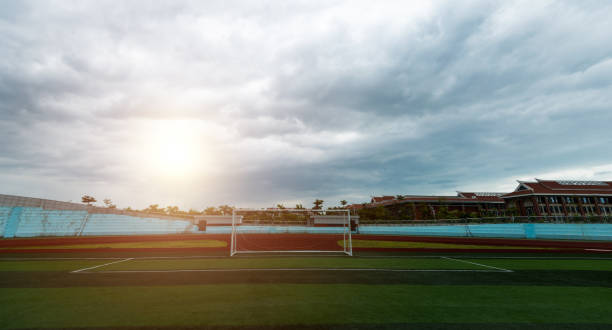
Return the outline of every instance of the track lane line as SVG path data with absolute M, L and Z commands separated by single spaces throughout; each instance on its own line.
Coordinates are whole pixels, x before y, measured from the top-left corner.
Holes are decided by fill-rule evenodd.
M 488 268 L 495 269 L 505 272 L 514 272 L 511 270 L 493 266 L 491 266 L 479 263 L 467 261 L 466 260 L 456 259 L 448 257 L 441 257 L 444 259 L 451 260 L 459 262 L 461 262 Z
M 119 260 L 103 264 L 95 266 L 84 268 L 72 271 L 69 273 L 77 273 L 85 271 L 94 269 L 105 266 L 109 265 L 123 262 L 131 260 L 133 260 L 133 258 L 128 258 L 120 260 Z

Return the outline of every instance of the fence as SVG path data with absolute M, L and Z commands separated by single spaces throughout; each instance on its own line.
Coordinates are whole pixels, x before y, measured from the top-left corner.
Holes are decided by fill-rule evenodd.
M 424 225 L 361 225 L 359 228 L 359 234 L 378 235 L 435 236 L 458 237 L 506 238 L 549 239 L 567 239 L 590 240 L 598 240 L 607 241 L 612 240 L 612 224 L 604 223 L 573 223 L 569 224 L 557 223 L 508 223 L 486 224 L 459 224 Z
M 468 224 L 493 224 L 516 223 L 554 223 L 558 224 L 583 223 L 612 223 L 612 216 L 524 216 L 506 216 L 502 217 L 486 217 L 472 218 L 450 219 L 422 220 L 370 220 L 361 219 L 360 225 L 386 225 L 416 226 L 439 225 Z

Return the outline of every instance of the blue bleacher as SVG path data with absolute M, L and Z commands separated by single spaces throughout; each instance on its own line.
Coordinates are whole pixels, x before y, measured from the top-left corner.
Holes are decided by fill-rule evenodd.
M 40 207 L 0 206 L 0 237 L 77 236 L 112 235 L 172 234 L 185 233 L 231 233 L 231 226 L 209 226 L 206 232 L 200 232 L 192 222 L 187 220 L 167 219 L 110 213 L 97 213 L 83 209 L 63 210 L 44 209 Z M 384 235 L 447 236 L 451 237 L 518 238 L 598 240 L 612 240 L 612 224 L 574 224 L 528 223 L 526 224 L 477 224 L 413 226 L 405 225 L 361 225 L 358 230 L 361 234 Z M 239 232 L 246 233 L 342 233 L 342 227 L 265 226 L 245 226 L 238 226 Z
M 34 207 L 0 207 L 0 237 L 8 238 L 13 237 L 63 236 L 99 235 L 168 234 L 195 232 L 197 228 L 189 220 L 172 220 L 156 218 L 149 218 L 115 214 L 90 213 L 85 210 L 50 210 Z

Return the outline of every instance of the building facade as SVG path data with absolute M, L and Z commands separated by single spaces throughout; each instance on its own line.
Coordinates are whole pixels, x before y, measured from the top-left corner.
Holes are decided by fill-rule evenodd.
M 490 216 L 499 216 L 504 215 L 505 209 L 505 205 L 504 200 L 499 197 L 505 193 L 479 192 L 458 192 L 456 196 L 425 196 L 405 195 L 373 197 L 370 202 L 357 209 L 377 209 L 384 208 L 386 212 L 373 213 L 370 217 L 377 218 L 384 217 L 408 220 L 422 220 L 473 217 Z M 364 216 L 368 216 L 367 212 L 362 212 Z
M 505 202 L 507 209 L 517 213 L 522 216 L 608 216 L 612 215 L 612 181 L 600 181 L 542 180 L 536 178 L 534 182 L 518 181 L 518 185 L 514 192 L 500 196 Z

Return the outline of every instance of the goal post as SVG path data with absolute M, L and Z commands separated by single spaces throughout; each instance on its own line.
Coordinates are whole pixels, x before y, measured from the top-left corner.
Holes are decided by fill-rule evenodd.
M 247 254 L 258 253 L 321 253 L 325 254 L 332 253 L 345 254 L 352 257 L 351 211 L 347 209 L 298 209 L 276 208 L 259 209 L 253 208 L 234 208 L 232 212 L 232 221 L 230 245 L 230 256 L 243 253 Z

